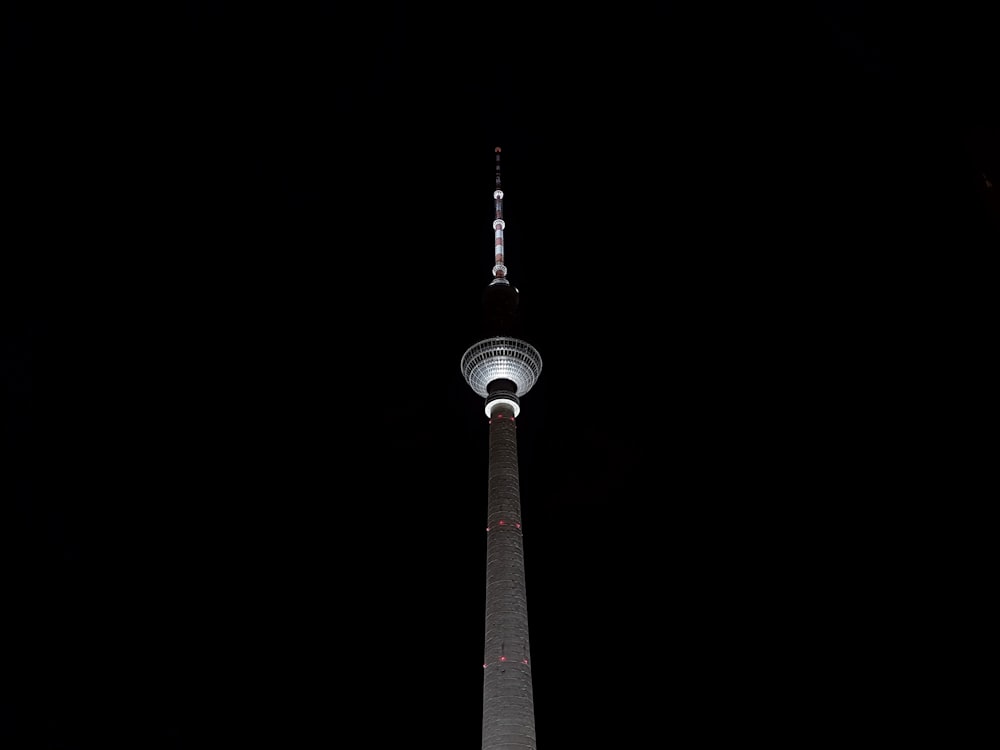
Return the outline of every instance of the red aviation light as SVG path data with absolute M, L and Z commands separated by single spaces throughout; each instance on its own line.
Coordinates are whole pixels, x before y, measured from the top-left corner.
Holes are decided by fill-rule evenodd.
M 507 661 L 507 656 L 501 656 L 498 658 L 498 662 L 502 663 Z M 524 658 L 520 662 L 526 665 L 528 664 L 528 659 Z M 484 669 L 488 668 L 489 663 L 484 661 L 483 666 Z
M 497 523 L 498 526 L 508 525 L 505 520 L 499 520 Z M 513 525 L 519 530 L 522 528 L 522 524 L 519 522 L 515 522 Z M 485 531 L 489 532 L 493 529 L 491 528 L 493 527 L 487 526 Z

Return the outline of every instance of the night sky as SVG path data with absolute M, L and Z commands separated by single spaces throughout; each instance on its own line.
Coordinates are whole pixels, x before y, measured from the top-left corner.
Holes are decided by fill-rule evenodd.
M 540 749 L 696 746 L 737 739 L 783 745 L 853 740 L 867 719 L 917 720 L 887 698 L 902 662 L 896 607 L 914 584 L 886 540 L 902 538 L 897 479 L 937 480 L 897 438 L 927 428 L 911 407 L 927 376 L 926 346 L 951 346 L 945 321 L 978 303 L 955 292 L 1000 238 L 1000 133 L 987 26 L 974 14 L 871 10 L 864 3 L 812 2 L 788 12 L 646 4 L 633 9 L 506 3 L 473 8 L 386 3 L 349 11 L 324 2 L 297 9 L 195 1 L 132 15 L 15 2 L 8 13 L 3 62 L 9 124 L 2 358 L 6 387 L 2 538 L 8 559 L 6 748 L 337 747 L 341 746 L 475 748 L 480 741 L 488 427 L 481 402 L 458 372 L 461 354 L 480 337 L 480 295 L 492 277 L 494 147 L 502 147 L 508 276 L 520 291 L 523 334 L 543 355 L 542 378 L 523 399 L 518 434 L 537 736 Z

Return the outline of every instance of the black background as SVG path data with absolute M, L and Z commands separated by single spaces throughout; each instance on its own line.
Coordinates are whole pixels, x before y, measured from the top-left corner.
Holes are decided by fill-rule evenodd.
M 651 6 L 583 9 L 514 4 L 468 9 L 385 3 L 364 9 L 192 3 L 130 13 L 15 3 L 6 34 L 9 187 L 4 359 L 7 386 L 4 548 L 9 551 L 12 678 L 5 724 L 15 747 L 221 747 L 240 743 L 468 747 L 480 738 L 487 434 L 481 401 L 462 380 L 457 362 L 477 337 L 480 295 L 491 277 L 494 147 L 503 147 L 507 266 L 520 291 L 524 336 L 541 351 L 545 367 L 518 420 L 537 733 L 541 748 L 625 747 L 736 736 L 781 744 L 852 738 L 870 718 L 928 728 L 941 720 L 896 700 L 898 681 L 924 677 L 909 658 L 911 592 L 935 584 L 934 561 L 910 554 L 929 511 L 904 486 L 936 487 L 951 468 L 926 459 L 937 365 L 962 356 L 956 322 L 975 317 L 980 300 L 960 293 L 997 241 L 997 131 L 984 26 L 975 14 L 869 10 L 858 4 L 813 3 L 787 13 Z

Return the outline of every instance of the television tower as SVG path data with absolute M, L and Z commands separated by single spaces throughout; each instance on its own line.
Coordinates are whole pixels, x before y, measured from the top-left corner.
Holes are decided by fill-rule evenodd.
M 494 200 L 495 264 L 492 270 L 493 278 L 482 295 L 486 337 L 467 349 L 461 359 L 461 371 L 468 385 L 485 400 L 485 413 L 489 420 L 489 453 L 487 523 L 485 635 L 482 732 L 482 750 L 536 750 L 524 562 L 515 419 L 520 413 L 520 398 L 534 385 L 542 370 L 542 360 L 536 348 L 516 337 L 518 290 L 508 282 L 503 249 L 503 196 L 500 173 L 500 150 L 497 146 Z

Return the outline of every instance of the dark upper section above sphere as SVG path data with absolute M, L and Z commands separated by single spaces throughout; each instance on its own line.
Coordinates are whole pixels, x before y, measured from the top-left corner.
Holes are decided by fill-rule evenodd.
M 484 291 L 482 295 L 484 323 L 484 334 L 488 336 L 506 335 L 511 336 L 516 335 L 519 326 L 518 315 L 519 293 L 511 283 L 491 283 Z

